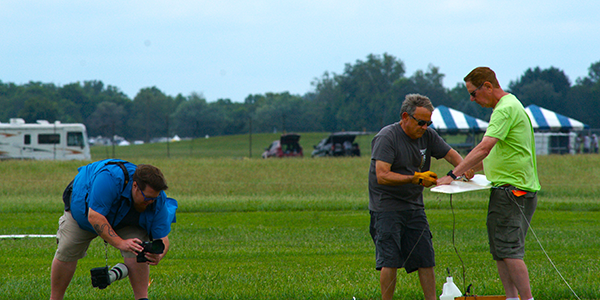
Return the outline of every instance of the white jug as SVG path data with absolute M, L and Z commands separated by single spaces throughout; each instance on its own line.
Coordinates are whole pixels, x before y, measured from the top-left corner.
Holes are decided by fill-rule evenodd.
M 441 299 L 439 300 L 453 300 L 456 298 L 454 297 L 459 297 L 463 295 L 459 288 L 454 284 L 453 279 L 452 277 L 447 277 L 447 281 L 443 286 L 442 294 L 439 298 Z

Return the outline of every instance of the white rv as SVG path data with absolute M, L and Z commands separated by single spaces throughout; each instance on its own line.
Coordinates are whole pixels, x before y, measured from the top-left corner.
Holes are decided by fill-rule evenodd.
M 52 123 L 42 120 L 37 121 L 37 123 L 25 123 L 24 119 L 16 118 L 12 118 L 9 123 L 0 123 L 0 159 L 24 159 L 47 160 L 91 160 L 90 152 L 87 134 L 85 126 L 79 123 L 63 124 L 59 121 Z

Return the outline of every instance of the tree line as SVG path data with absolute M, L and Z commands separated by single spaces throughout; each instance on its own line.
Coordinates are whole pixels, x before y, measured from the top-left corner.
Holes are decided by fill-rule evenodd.
M 287 92 L 249 95 L 243 102 L 233 102 L 229 99 L 219 99 L 210 103 L 200 94 L 170 96 L 165 94 L 156 87 L 142 88 L 132 100 L 114 86 L 106 86 L 100 81 L 87 81 L 58 86 L 51 83 L 31 82 L 20 85 L 0 82 L 0 121 L 7 122 L 11 118 L 22 118 L 29 123 L 42 120 L 85 124 L 91 137 L 101 135 L 107 137 L 118 135 L 130 140 L 143 140 L 147 142 L 154 138 L 177 135 L 184 137 L 192 137 L 269 132 L 300 132 L 323 131 L 329 132 L 345 130 L 374 131 L 399 120 L 400 106 L 406 94 L 418 93 L 428 96 L 435 106 L 444 105 L 481 119 L 488 120 L 492 110 L 482 108 L 471 102 L 463 82 L 450 89 L 443 87 L 444 74 L 435 66 L 429 65 L 426 70 L 418 70 L 411 77 L 406 77 L 404 62 L 393 56 L 385 53 L 381 55 L 369 54 L 365 60 L 358 60 L 353 64 L 347 63 L 342 74 L 326 72 L 311 83 L 314 90 L 303 95 L 294 95 Z M 600 128 L 600 110 L 596 109 L 600 103 L 600 61 L 590 65 L 588 76 L 577 79 L 573 84 L 563 71 L 554 67 L 542 70 L 538 67 L 527 69 L 518 80 L 510 82 L 506 90 L 516 95 L 526 106 L 533 104 L 552 110 L 583 122 L 594 128 Z

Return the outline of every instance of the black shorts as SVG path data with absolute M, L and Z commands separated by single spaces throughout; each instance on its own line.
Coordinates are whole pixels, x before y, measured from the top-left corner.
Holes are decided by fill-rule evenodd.
M 432 243 L 432 236 L 424 209 L 417 210 L 382 212 L 371 212 L 370 233 L 375 245 L 376 253 L 376 269 L 379 270 L 384 267 L 389 268 L 404 268 L 408 274 L 422 268 L 435 267 L 434 251 Z

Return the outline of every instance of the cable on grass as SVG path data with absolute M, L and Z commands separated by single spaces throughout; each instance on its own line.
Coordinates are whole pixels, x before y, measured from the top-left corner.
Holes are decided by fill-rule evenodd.
M 521 207 L 516 200 L 514 196 L 507 188 L 498 187 L 504 190 L 519 209 L 519 210 L 523 216 L 541 249 L 557 273 L 566 285 L 577 299 L 581 300 L 581 299 L 576 293 L 571 286 L 566 280 L 550 257 L 544 248 L 540 240 L 535 232 L 531 226 L 531 225 L 524 213 Z
M 419 237 L 415 243 L 413 247 L 405 259 L 401 267 L 399 268 L 404 268 L 406 263 L 409 259 L 419 242 L 422 237 L 424 233 L 427 229 L 427 227 L 424 227 Z M 386 292 L 390 288 L 392 283 L 395 284 L 396 280 L 395 280 L 389 284 L 391 285 L 387 287 L 386 288 Z M 383 291 L 382 292 L 383 294 Z
M 453 218 L 452 240 L 453 247 L 455 251 L 455 252 L 459 259 L 461 263 L 462 269 L 463 288 L 466 292 L 466 274 L 464 261 L 462 259 L 457 249 L 455 241 L 455 236 L 456 224 L 455 213 L 453 208 L 452 199 L 452 194 L 450 194 L 450 201 L 449 201 L 452 214 Z

